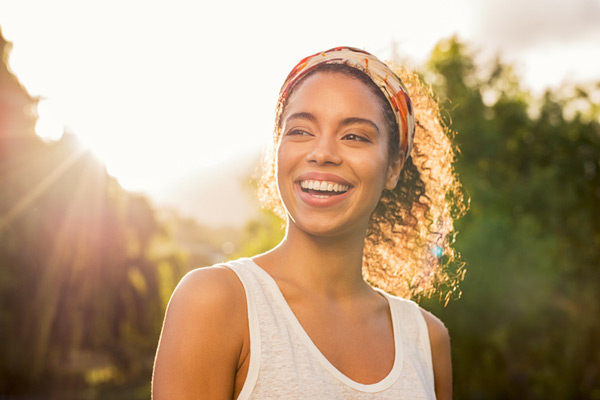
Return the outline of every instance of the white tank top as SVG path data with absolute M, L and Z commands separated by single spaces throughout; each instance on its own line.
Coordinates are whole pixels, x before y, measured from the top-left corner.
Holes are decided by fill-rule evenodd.
M 250 259 L 245 258 L 222 265 L 233 270 L 242 282 L 246 293 L 250 340 L 250 355 L 249 368 L 245 383 L 239 395 L 238 400 L 255 399 L 379 399 L 410 400 L 435 399 L 431 351 L 426 323 L 418 307 L 414 302 L 389 295 L 382 292 L 388 301 L 391 313 L 395 345 L 395 355 L 393 367 L 385 378 L 375 384 L 361 384 L 347 377 L 328 361 L 312 341 L 295 316 L 273 278 Z

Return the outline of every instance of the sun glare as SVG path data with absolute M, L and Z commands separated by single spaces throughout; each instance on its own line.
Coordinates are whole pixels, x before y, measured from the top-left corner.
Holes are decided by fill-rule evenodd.
M 38 118 L 35 129 L 38 136 L 46 141 L 57 141 L 63 136 L 64 130 L 64 124 L 57 107 L 52 101 L 46 99 L 39 101 L 37 108 Z
M 211 19 L 198 23 L 197 17 L 203 8 L 184 5 L 185 14 L 179 8 L 163 5 L 145 6 L 147 2 L 117 2 L 120 11 L 114 14 L 112 6 L 91 6 L 85 2 L 70 2 L 57 6 L 52 2 L 40 2 L 33 15 L 25 2 L 13 2 L 11 14 L 0 6 L 3 34 L 13 45 L 9 61 L 12 70 L 32 96 L 42 96 L 38 109 L 37 136 L 48 142 L 60 140 L 65 130 L 76 135 L 83 147 L 93 152 L 125 188 L 144 192 L 152 192 L 208 167 L 228 163 L 248 154 L 257 154 L 270 140 L 276 95 L 288 69 L 297 62 L 299 55 L 341 44 L 363 47 L 387 59 L 390 39 L 397 43 L 400 55 L 406 54 L 407 64 L 414 57 L 425 60 L 437 40 L 456 32 L 470 40 L 478 30 L 473 14 L 478 12 L 470 0 L 458 0 L 449 5 L 436 4 L 440 12 L 429 24 L 437 28 L 426 35 L 413 35 L 409 32 L 419 32 L 418 21 L 400 31 L 395 30 L 392 16 L 359 32 L 350 25 L 331 33 L 315 29 L 308 32 L 292 30 L 285 35 L 271 35 L 288 27 L 290 21 L 274 19 L 254 32 L 242 16 L 229 22 L 239 30 L 225 29 L 230 25 L 217 23 Z M 590 54 L 588 42 L 556 47 L 557 42 L 549 39 L 546 46 L 522 46 L 526 51 L 514 53 L 529 66 L 525 82 L 544 89 L 550 81 L 558 84 L 566 62 L 572 77 L 581 77 L 583 67 L 588 66 L 590 79 L 597 76 L 597 64 L 579 56 Z M 429 8 L 417 2 L 413 14 L 426 14 Z M 298 21 L 311 17 L 307 7 L 293 18 Z M 454 13 L 451 24 L 440 23 L 450 13 Z M 140 9 L 145 9 L 146 18 L 135 19 Z M 334 6 L 327 4 L 325 12 L 337 11 Z M 230 17 L 227 7 L 219 11 Z M 111 20 L 110 29 L 106 29 L 106 20 Z

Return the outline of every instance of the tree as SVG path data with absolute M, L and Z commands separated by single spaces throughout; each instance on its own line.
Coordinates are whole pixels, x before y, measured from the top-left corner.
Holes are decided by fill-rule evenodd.
M 462 286 L 463 298 L 444 309 L 431 300 L 426 305 L 436 309 L 452 332 L 457 398 L 530 398 L 585 399 L 600 398 L 600 322 L 597 317 L 600 313 L 600 235 L 600 115 L 588 92 L 599 86 L 563 88 L 569 95 L 553 92 L 544 94 L 536 113 L 534 98 L 520 87 L 512 69 L 498 60 L 485 66 L 476 66 L 468 47 L 454 37 L 439 43 L 434 50 L 424 75 L 431 79 L 445 109 L 445 118 L 451 129 L 458 132 L 456 140 L 461 152 L 457 164 L 457 169 L 471 198 L 470 211 L 458 224 L 459 233 L 456 245 L 467 263 L 467 276 Z
M 7 67 L 9 44 L 0 36 L 0 207 L 0 355 L 0 394 L 9 394 L 40 391 L 53 385 L 65 390 L 103 382 L 118 383 L 124 380 L 142 379 L 149 382 L 153 356 L 158 339 L 165 303 L 165 293 L 170 293 L 182 272 L 183 259 L 175 252 L 156 252 L 153 247 L 154 241 L 164 239 L 165 232 L 151 205 L 144 197 L 127 193 L 93 156 L 81 148 L 73 135 L 65 134 L 59 142 L 45 143 L 34 132 L 37 100 L 30 96 Z

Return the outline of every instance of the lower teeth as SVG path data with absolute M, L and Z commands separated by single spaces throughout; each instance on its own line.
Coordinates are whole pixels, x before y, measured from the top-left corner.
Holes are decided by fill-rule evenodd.
M 312 189 L 302 188 L 302 191 L 309 194 L 314 197 L 319 198 L 329 198 L 333 196 L 338 195 L 345 193 L 345 192 L 324 191 L 321 191 Z

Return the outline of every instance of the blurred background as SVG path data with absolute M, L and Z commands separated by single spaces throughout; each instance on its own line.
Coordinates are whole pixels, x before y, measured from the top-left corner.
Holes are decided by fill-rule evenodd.
M 190 269 L 267 250 L 282 238 L 281 221 L 257 205 L 254 187 L 262 151 L 269 143 L 278 88 L 300 57 L 340 45 L 351 45 L 416 69 L 434 89 L 460 150 L 456 166 L 471 200 L 469 213 L 459 221 L 456 245 L 467 265 L 459 296 L 444 306 L 437 296 L 419 301 L 446 322 L 452 337 L 456 399 L 600 399 L 600 2 L 596 0 L 472 0 L 403 2 L 309 1 L 291 4 L 273 1 L 205 3 L 179 1 L 6 1 L 0 2 L 0 399 L 149 399 L 152 363 L 166 305 L 177 282 Z

